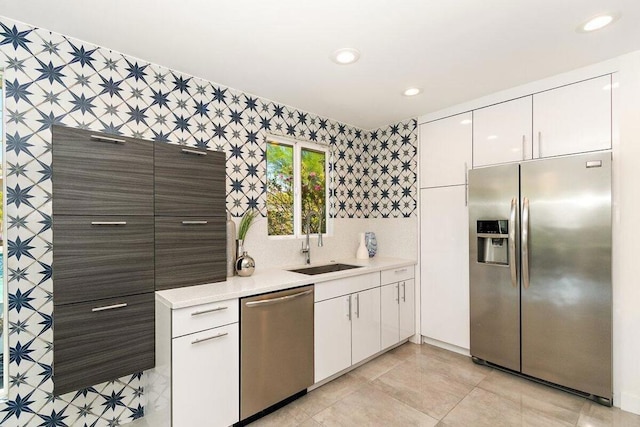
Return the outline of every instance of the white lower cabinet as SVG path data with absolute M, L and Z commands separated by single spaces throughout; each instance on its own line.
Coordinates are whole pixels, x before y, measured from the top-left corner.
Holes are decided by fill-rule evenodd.
M 238 323 L 207 330 L 173 339 L 172 353 L 173 363 L 172 387 L 173 397 L 173 426 L 228 426 L 237 422 L 239 414 L 239 334 Z
M 415 333 L 415 285 L 413 267 L 407 267 L 399 269 L 383 271 L 381 275 L 381 345 L 382 349 L 390 347 L 414 335 Z
M 316 284 L 315 320 L 314 333 L 315 349 L 315 383 L 321 381 L 379 352 L 381 348 L 380 341 L 380 273 L 371 273 L 364 275 Z M 345 292 L 350 293 L 340 295 Z
M 349 303 L 351 296 L 347 295 L 315 303 L 314 326 L 315 355 L 314 366 L 314 377 L 317 382 L 347 368 L 351 365 L 351 325 Z
M 173 310 L 160 301 L 156 300 L 156 367 L 148 372 L 149 384 L 145 394 L 150 399 L 145 409 L 145 417 L 153 427 L 180 427 L 203 426 L 221 427 L 233 425 L 239 421 L 239 299 L 232 299 Z
M 380 315 L 380 287 L 371 289 L 351 295 L 352 301 L 352 364 L 355 364 L 371 356 L 380 351 L 381 347 L 380 342 L 380 332 L 381 328 Z

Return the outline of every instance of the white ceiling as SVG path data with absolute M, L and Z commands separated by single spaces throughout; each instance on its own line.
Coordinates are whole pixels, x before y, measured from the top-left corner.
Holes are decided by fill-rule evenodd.
M 0 0 L 0 13 L 10 18 L 77 38 L 180 71 L 366 129 L 371 129 L 438 110 L 461 102 L 640 49 L 640 0 L 232 0 L 55 0 Z M 578 24 L 601 12 L 620 12 L 621 18 L 612 26 L 593 33 L 581 34 L 575 31 Z M 350 66 L 337 65 L 328 59 L 335 49 L 353 46 L 361 51 L 360 61 Z M 418 86 L 425 91 L 414 99 L 402 96 L 402 91 L 408 86 Z

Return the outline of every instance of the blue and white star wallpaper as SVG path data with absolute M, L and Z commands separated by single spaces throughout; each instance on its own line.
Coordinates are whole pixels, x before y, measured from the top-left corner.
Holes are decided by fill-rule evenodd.
M 51 125 L 56 124 L 152 140 L 161 143 L 174 143 L 225 151 L 227 156 L 227 206 L 233 216 L 241 216 L 247 208 L 258 208 L 265 214 L 265 133 L 276 134 L 329 144 L 333 153 L 334 195 L 332 215 L 339 218 L 406 217 L 415 215 L 417 191 L 416 178 L 416 120 L 412 119 L 375 130 L 363 130 L 130 57 L 74 39 L 0 18 L 0 67 L 4 68 L 5 123 L 7 263 L 9 358 L 9 393 L 7 402 L 0 402 L 0 426 L 119 426 L 144 415 L 144 372 L 57 397 L 52 394 L 52 342 L 53 338 L 52 245 Z

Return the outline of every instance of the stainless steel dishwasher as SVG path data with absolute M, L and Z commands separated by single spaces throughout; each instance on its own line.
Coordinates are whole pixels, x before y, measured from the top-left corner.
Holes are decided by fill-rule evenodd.
M 282 401 L 307 389 L 314 381 L 314 285 L 300 287 L 241 299 L 240 327 L 241 331 L 240 344 L 240 419 L 245 420 Z

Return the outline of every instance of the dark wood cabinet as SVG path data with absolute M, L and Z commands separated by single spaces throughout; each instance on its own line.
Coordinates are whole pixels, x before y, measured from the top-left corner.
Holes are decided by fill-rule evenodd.
M 153 215 L 153 171 L 153 142 L 145 141 L 58 126 L 52 126 L 52 156 L 53 214 L 58 215 Z
M 54 343 L 53 348 L 54 394 L 61 394 L 154 367 L 154 290 L 167 289 L 226 280 L 226 257 L 225 154 L 220 152 L 207 151 L 164 143 L 158 143 L 53 125 L 52 135 Z
M 160 290 L 214 282 L 226 280 L 226 217 L 155 217 L 155 276 L 156 290 Z
M 154 291 L 154 225 L 153 216 L 73 216 L 53 215 L 54 243 L 53 262 L 54 268 L 54 304 L 64 304 Z
M 225 204 L 226 188 L 225 154 L 222 152 L 210 151 L 170 144 L 156 144 L 154 157 L 155 183 L 155 216 L 188 216 L 199 217 L 226 216 L 226 208 Z
M 137 295 L 72 304 L 54 306 L 55 327 L 53 331 L 54 337 L 54 363 L 53 367 L 54 393 L 58 395 L 115 379 L 133 373 L 152 368 L 155 362 L 154 343 L 155 339 L 154 314 L 154 292 Z

